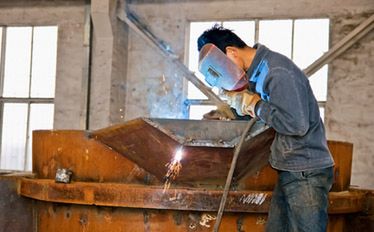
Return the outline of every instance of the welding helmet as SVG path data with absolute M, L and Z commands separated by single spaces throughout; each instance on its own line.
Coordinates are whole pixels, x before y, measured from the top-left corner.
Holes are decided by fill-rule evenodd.
M 212 43 L 207 43 L 201 48 L 199 55 L 199 70 L 204 76 L 206 81 L 210 86 L 219 88 L 230 91 L 240 90 L 248 85 L 248 78 L 245 72 L 241 69 L 232 61 L 218 48 Z

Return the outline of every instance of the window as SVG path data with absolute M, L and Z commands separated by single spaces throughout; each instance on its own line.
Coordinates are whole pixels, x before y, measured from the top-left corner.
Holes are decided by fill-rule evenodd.
M 56 67 L 57 39 L 57 26 L 37 26 L 33 27 L 0 27 L 0 119 L 0 169 L 17 170 L 31 170 L 32 162 L 31 152 L 32 130 L 39 129 L 51 129 L 53 125 L 54 100 Z
M 189 53 L 188 65 L 190 70 L 195 72 L 196 76 L 204 82 L 204 77 L 198 72 L 198 64 L 197 37 L 204 31 L 217 23 L 232 30 L 245 42 L 250 46 L 257 42 L 265 45 L 269 48 L 282 54 L 293 60 L 301 69 L 305 69 L 328 50 L 329 40 L 329 19 L 287 19 L 283 20 L 263 20 L 241 21 L 211 22 L 190 22 Z M 207 99 L 193 84 L 189 83 L 187 96 L 189 107 L 189 113 L 190 119 L 201 119 L 203 114 L 214 108 Z M 322 120 L 324 117 L 324 108 L 327 92 L 327 64 L 325 66 L 309 78 L 313 91 L 320 105 L 320 109 Z

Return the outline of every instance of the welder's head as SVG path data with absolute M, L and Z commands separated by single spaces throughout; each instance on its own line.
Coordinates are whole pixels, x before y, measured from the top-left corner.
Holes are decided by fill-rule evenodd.
M 248 83 L 248 79 L 244 71 L 244 63 L 243 58 L 241 55 L 240 49 L 247 46 L 239 37 L 230 30 L 217 25 L 212 28 L 207 30 L 198 38 L 199 62 L 199 70 L 205 77 L 205 79 L 210 85 L 227 90 L 234 90 L 243 89 Z
M 224 53 L 226 54 L 226 47 L 230 46 L 239 48 L 243 48 L 247 46 L 237 35 L 230 30 L 223 27 L 217 24 L 211 28 L 203 32 L 198 39 L 197 44 L 198 42 L 198 51 L 200 51 L 204 45 L 208 43 L 212 43 Z

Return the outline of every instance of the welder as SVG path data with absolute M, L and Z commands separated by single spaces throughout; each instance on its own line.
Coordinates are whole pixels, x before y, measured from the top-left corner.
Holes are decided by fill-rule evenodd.
M 273 193 L 265 230 L 269 232 L 280 231 L 298 231 L 319 232 L 326 231 L 328 219 L 328 193 L 332 186 L 334 162 L 327 146 L 324 126 L 320 116 L 319 108 L 307 78 L 302 71 L 287 57 L 275 52 L 260 44 L 251 47 L 246 44 L 232 31 L 216 24 L 214 27 L 205 31 L 198 39 L 200 69 L 209 84 L 223 89 L 228 102 L 239 116 L 252 117 L 257 117 L 275 130 L 276 134 L 271 149 L 269 163 L 278 173 L 278 180 Z M 214 114 L 221 114 L 217 110 Z

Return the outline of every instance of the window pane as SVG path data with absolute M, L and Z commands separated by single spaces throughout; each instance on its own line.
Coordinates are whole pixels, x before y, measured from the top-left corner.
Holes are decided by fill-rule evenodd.
M 323 107 L 319 107 L 320 112 L 320 116 L 323 122 L 324 122 L 325 114 L 325 108 Z
M 233 32 L 239 36 L 247 45 L 252 47 L 254 45 L 255 35 L 255 22 L 253 21 L 231 21 L 227 22 L 223 22 L 223 27 L 233 30 Z
M 217 108 L 216 106 L 202 105 L 191 105 L 190 108 L 190 112 L 189 119 L 196 119 L 200 120 L 202 119 L 204 114 L 209 112 L 209 111 L 213 110 Z
M 290 58 L 291 58 L 292 42 L 292 20 L 261 20 L 259 23 L 259 42 L 267 47 L 272 50 L 280 53 Z
M 57 26 L 46 26 L 44 27 L 34 27 L 33 42 L 32 67 L 32 76 L 31 93 L 31 97 L 48 97 L 53 98 L 55 90 L 56 63 L 57 47 Z
M 309 78 L 309 81 L 314 94 L 318 102 L 319 101 L 326 101 L 327 97 L 327 92 L 328 72 L 328 66 L 326 65 L 325 64 L 322 68 Z
M 190 25 L 189 51 L 189 55 L 188 66 L 191 71 L 194 72 L 197 77 L 201 80 L 208 86 L 209 86 L 205 81 L 204 77 L 203 76 L 198 70 L 198 58 L 199 54 L 197 46 L 197 40 L 200 35 L 206 30 L 210 28 L 215 24 L 220 23 L 218 22 L 192 22 Z M 192 83 L 188 82 L 188 92 L 187 97 L 190 99 L 207 99 L 207 97 L 199 90 L 195 87 Z
M 26 168 L 27 171 L 31 171 L 32 167 L 32 132 L 33 130 L 46 129 L 51 129 L 54 127 L 53 126 L 54 104 L 31 104 L 30 112 L 30 116 L 28 136 L 29 140 L 28 141 Z
M 295 63 L 301 68 L 304 69 L 311 64 L 328 50 L 329 40 L 329 19 L 306 19 L 304 20 L 295 20 L 294 35 L 294 53 L 293 55 Z
M 329 44 L 329 19 L 306 19 L 304 20 L 295 20 L 294 37 L 294 53 L 293 57 L 295 62 L 300 68 L 305 69 L 328 50 Z M 329 69 L 325 66 L 309 78 L 311 84 L 315 95 L 318 101 L 325 101 L 327 93 L 327 70 Z
M 31 50 L 31 41 L 32 27 L 8 27 L 6 34 L 6 42 L 4 80 L 4 85 L 3 96 L 8 97 L 28 97 L 29 93 L 30 64 Z
M 26 131 L 27 115 L 28 105 L 24 103 L 4 103 L 3 120 L 3 125 L 1 147 L 1 163 L 0 168 L 2 169 L 23 170 L 24 168 L 25 149 L 26 139 Z

